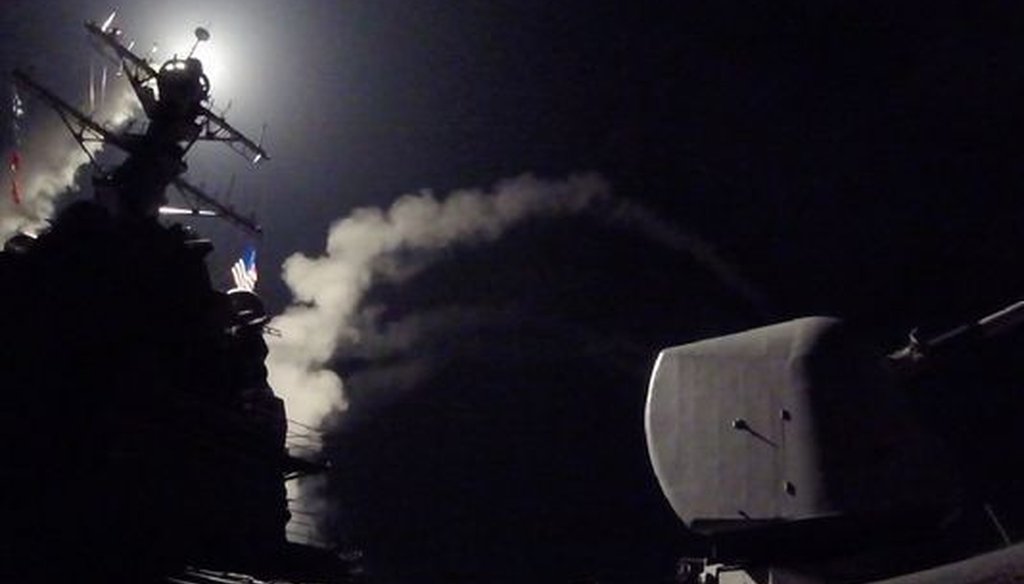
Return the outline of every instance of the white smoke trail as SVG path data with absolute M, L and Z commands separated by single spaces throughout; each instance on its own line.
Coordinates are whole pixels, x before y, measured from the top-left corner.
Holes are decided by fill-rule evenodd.
M 600 217 L 610 225 L 626 227 L 641 234 L 651 241 L 671 249 L 687 253 L 693 257 L 700 265 L 708 270 L 732 291 L 745 300 L 761 316 L 767 319 L 772 312 L 768 301 L 735 267 L 718 253 L 712 244 L 692 231 L 683 229 L 673 223 L 661 218 L 650 209 L 630 201 L 616 200 Z
M 608 184 L 596 174 L 571 176 L 566 181 L 547 181 L 527 175 L 499 182 L 490 194 L 480 190 L 459 190 L 440 201 L 430 192 L 400 197 L 386 212 L 375 208 L 361 208 L 331 226 L 324 256 L 312 258 L 299 254 L 291 256 L 284 264 L 284 277 L 297 301 L 270 324 L 282 334 L 268 339 L 270 383 L 284 400 L 290 417 L 308 425 L 318 426 L 329 413 L 346 409 L 341 379 L 327 367 L 341 341 L 358 340 L 357 310 L 365 292 L 380 278 L 397 279 L 413 274 L 430 259 L 424 254 L 396 263 L 394 253 L 430 253 L 457 243 L 497 240 L 510 226 L 533 217 L 577 213 L 596 200 L 609 197 Z
M 25 137 L 21 150 L 22 165 L 17 174 L 23 200 L 17 205 L 8 194 L 10 187 L 10 177 L 5 172 L 0 189 L 0 241 L 5 241 L 20 231 L 36 231 L 44 227 L 48 219 L 52 217 L 57 199 L 66 192 L 76 190 L 79 186 L 75 181 L 78 170 L 90 161 L 88 157 L 75 141 L 66 128 L 54 119 L 49 119 L 43 128 L 32 131 Z M 115 128 L 120 126 L 137 113 L 137 104 L 130 88 L 126 85 L 110 96 L 106 103 L 100 103 L 94 115 L 95 120 L 106 127 Z M 43 103 L 26 94 L 25 99 L 28 108 L 44 108 Z M 91 143 L 87 146 L 94 154 L 100 151 L 102 144 Z M 10 157 L 9 151 L 3 160 Z
M 498 182 L 490 193 L 478 189 L 456 191 L 440 200 L 429 191 L 401 197 L 388 209 L 360 208 L 330 226 L 325 252 L 317 257 L 294 254 L 284 263 L 284 279 L 293 292 L 295 302 L 269 324 L 281 334 L 267 339 L 270 353 L 267 359 L 270 384 L 284 401 L 293 433 L 305 438 L 292 452 L 302 456 L 319 447 L 309 427 L 324 429 L 327 418 L 348 408 L 343 381 L 330 365 L 340 348 L 357 346 L 365 333 L 371 344 L 376 318 L 360 303 L 375 282 L 403 280 L 424 268 L 443 250 L 453 245 L 496 240 L 517 224 L 532 218 L 566 216 L 586 212 L 609 226 L 640 233 L 652 241 L 689 254 L 738 293 L 757 304 L 762 302 L 754 289 L 702 239 L 667 222 L 635 203 L 613 197 L 604 178 L 592 173 L 571 176 L 563 181 L 544 180 L 526 175 Z M 321 495 L 323 482 L 289 483 L 289 499 L 308 508 L 329 509 Z M 303 540 L 329 540 L 322 523 L 314 522 L 289 526 L 290 533 L 304 532 Z M 401 371 L 405 374 L 416 376 L 416 371 Z
M 267 361 L 270 384 L 283 399 L 290 419 L 309 426 L 320 427 L 326 417 L 347 407 L 341 378 L 328 366 L 341 342 L 357 342 L 361 299 L 375 281 L 406 278 L 425 266 L 433 253 L 455 244 L 495 240 L 517 223 L 534 217 L 576 214 L 596 200 L 609 197 L 608 184 L 596 174 L 574 175 L 563 181 L 547 181 L 527 175 L 499 182 L 490 193 L 479 190 L 459 190 L 439 201 L 431 192 L 402 196 L 386 211 L 374 208 L 359 209 L 331 226 L 324 255 L 312 258 L 296 253 L 284 263 L 284 278 L 294 294 L 295 303 L 270 323 L 281 335 L 267 338 L 270 351 Z M 293 517 L 286 531 L 294 541 L 329 541 L 323 512 L 310 517 L 298 513 L 297 506 L 321 510 L 328 508 L 322 496 L 323 482 L 314 477 L 289 483 L 288 487 Z M 293 432 L 303 433 L 303 426 L 292 424 Z

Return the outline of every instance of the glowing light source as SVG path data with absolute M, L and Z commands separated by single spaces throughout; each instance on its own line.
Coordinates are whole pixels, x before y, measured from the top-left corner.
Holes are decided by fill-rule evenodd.
M 198 27 L 192 34 L 187 36 L 180 29 L 176 34 L 161 38 L 171 40 L 161 43 L 161 58 L 168 59 L 169 70 L 186 70 L 184 59 L 193 57 L 201 61 L 204 73 L 210 81 L 211 95 L 221 100 L 231 98 L 230 73 L 232 62 L 229 43 L 208 42 L 201 41 L 211 39 L 211 33 L 202 27 Z

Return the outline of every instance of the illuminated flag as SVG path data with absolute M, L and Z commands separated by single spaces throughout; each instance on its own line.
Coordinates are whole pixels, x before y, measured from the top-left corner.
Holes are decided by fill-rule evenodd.
M 256 265 L 256 251 L 254 247 L 248 245 L 242 257 L 238 259 L 231 269 L 232 278 L 236 288 L 250 291 L 254 290 L 258 277 Z

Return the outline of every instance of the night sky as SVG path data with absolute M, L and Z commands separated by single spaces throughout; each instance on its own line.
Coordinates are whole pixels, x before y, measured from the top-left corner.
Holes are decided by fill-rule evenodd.
M 360 206 L 388 207 L 403 193 L 481 188 L 527 173 L 555 182 L 582 171 L 601 175 L 617 200 L 642 209 L 679 238 L 704 242 L 746 289 L 716 273 L 686 245 L 670 245 L 641 226 L 612 224 L 591 213 L 536 218 L 512 225 L 498 240 L 455 244 L 436 252 L 405 278 L 374 282 L 359 304 L 373 316 L 361 342 L 346 343 L 329 364 L 344 380 L 349 410 L 332 416 L 330 518 L 335 538 L 363 552 L 368 571 L 381 581 L 663 581 L 687 549 L 688 538 L 659 493 L 645 454 L 642 417 L 647 377 L 659 348 L 800 316 L 822 314 L 849 317 L 876 333 L 882 348 L 896 348 L 914 325 L 936 332 L 1020 299 L 1024 171 L 1024 10 L 926 2 L 709 2 L 630 8 L 580 2 L 490 1 L 209 1 L 121 2 L 119 24 L 139 38 L 140 46 L 205 25 L 231 66 L 211 91 L 234 125 L 256 136 L 265 121 L 270 162 L 252 171 L 230 153 L 204 147 L 190 159 L 190 177 L 216 191 L 237 171 L 233 203 L 257 211 L 266 233 L 260 244 L 261 295 L 275 315 L 293 301 L 279 268 L 291 254 L 320 255 L 330 224 Z M 0 67 L 26 67 L 43 83 L 79 100 L 85 93 L 89 61 L 82 21 L 103 19 L 112 7 L 103 3 L 6 1 L 0 7 Z M 209 266 L 221 279 L 246 239 L 222 225 L 199 224 L 219 247 Z M 43 107 L 29 103 L 30 123 L 42 123 Z

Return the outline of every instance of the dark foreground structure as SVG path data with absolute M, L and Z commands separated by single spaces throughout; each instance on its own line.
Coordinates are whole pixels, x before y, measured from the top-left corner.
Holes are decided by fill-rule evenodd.
M 99 204 L 84 201 L 70 206 L 37 241 L 20 235 L 9 242 L 0 257 L 0 327 L 5 339 L 0 361 L 5 406 L 0 409 L 3 517 L 0 527 L 0 577 L 5 581 L 49 581 L 72 576 L 111 581 L 139 581 L 173 574 L 187 566 L 220 567 L 257 574 L 287 574 L 326 579 L 328 558 L 285 542 L 285 474 L 299 469 L 285 451 L 286 420 L 282 404 L 266 383 L 263 307 L 254 293 L 237 290 L 226 294 L 212 288 L 204 260 L 212 245 L 179 226 L 164 227 L 155 220 L 117 221 Z
M 285 477 L 317 469 L 314 464 L 289 457 L 285 447 L 287 424 L 283 405 L 266 382 L 265 310 L 249 284 L 224 293 L 213 289 L 204 259 L 213 245 L 180 225 L 164 226 L 157 217 L 176 210 L 166 207 L 168 186 L 175 185 L 189 205 L 177 214 L 222 218 L 251 233 L 259 233 L 258 225 L 183 180 L 186 153 L 197 141 L 221 141 L 247 156 L 253 164 L 268 157 L 265 151 L 210 109 L 209 82 L 198 59 L 173 57 L 158 68 L 126 47 L 112 15 L 101 25 L 86 22 L 86 31 L 120 66 L 145 112 L 145 130 L 112 129 L 93 120 L 23 72 L 14 71 L 13 82 L 55 111 L 88 155 L 88 142 L 117 146 L 126 156 L 117 166 L 105 167 L 93 158 L 93 199 L 70 204 L 40 238 L 18 235 L 7 242 L 0 256 L 0 327 L 5 339 L 0 355 L 0 387 L 5 405 L 0 411 L 0 500 L 0 582 L 50 582 L 74 579 L 106 582 L 205 581 L 218 572 L 297 580 L 334 581 L 345 578 L 341 563 L 328 551 L 289 544 L 284 536 L 288 518 Z M 208 30 L 196 28 L 196 44 L 209 40 Z

